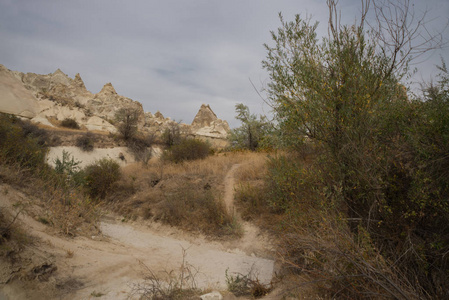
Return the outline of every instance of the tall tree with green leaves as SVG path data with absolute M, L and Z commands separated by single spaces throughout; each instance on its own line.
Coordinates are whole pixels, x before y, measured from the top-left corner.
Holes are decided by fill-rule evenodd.
M 449 197 L 449 187 L 425 169 L 430 157 L 437 152 L 431 147 L 422 148 L 424 142 L 446 148 L 443 131 L 435 127 L 446 119 L 429 105 L 409 100 L 401 81 L 409 72 L 409 63 L 416 57 L 438 46 L 440 41 L 438 34 L 420 40 L 422 34 L 428 34 L 423 21 L 415 16 L 409 0 L 391 1 L 362 1 L 362 9 L 359 21 L 352 25 L 341 25 L 336 1 L 328 0 L 329 12 L 328 36 L 319 40 L 316 31 L 318 24 L 297 15 L 294 21 L 286 22 L 280 15 L 281 25 L 277 32 L 272 32 L 274 46 L 265 45 L 268 53 L 263 65 L 269 73 L 271 80 L 267 88 L 268 100 L 273 108 L 278 129 L 278 138 L 293 149 L 299 150 L 306 144 L 313 146 L 317 155 L 316 174 L 321 174 L 315 186 L 328 202 L 345 213 L 347 218 L 354 221 L 348 224 L 354 233 L 367 232 L 378 247 L 406 273 L 411 282 L 421 282 L 424 287 L 440 296 L 446 284 L 432 279 L 448 272 L 444 251 L 449 249 L 449 238 L 440 228 L 449 218 L 449 206 L 445 197 Z M 423 137 L 428 130 L 435 130 L 432 142 Z M 449 158 L 438 151 L 439 164 L 448 162 Z M 374 23 L 368 25 L 366 21 L 370 11 L 374 12 Z M 442 105 L 438 111 L 444 111 L 448 102 L 434 101 L 435 105 Z M 444 90 L 440 89 L 434 99 L 443 99 Z M 429 245 L 430 241 L 442 249 L 437 251 Z M 419 153 L 424 150 L 429 151 L 424 157 Z M 430 117 L 439 119 L 431 121 Z
M 257 117 L 255 114 L 251 114 L 249 108 L 243 104 L 240 103 L 235 105 L 236 115 L 236 119 L 241 122 L 241 126 L 232 130 L 231 129 L 230 141 L 238 147 L 243 148 L 249 149 L 254 152 L 260 145 L 260 144 L 267 133 L 268 122 L 264 116 Z

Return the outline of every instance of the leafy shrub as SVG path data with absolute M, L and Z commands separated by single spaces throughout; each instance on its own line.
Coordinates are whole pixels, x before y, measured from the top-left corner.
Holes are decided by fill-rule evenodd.
M 87 190 L 89 195 L 93 198 L 99 198 L 103 199 L 108 193 L 116 182 L 120 179 L 121 175 L 120 167 L 118 163 L 111 159 L 103 158 L 87 166 L 82 172 L 85 183 L 84 184 Z
M 208 156 L 210 152 L 210 148 L 209 144 L 203 141 L 196 139 L 183 139 L 180 143 L 171 147 L 166 158 L 171 161 L 177 163 L 188 160 L 204 159 Z
M 74 119 L 70 118 L 66 118 L 61 122 L 61 126 L 68 128 L 75 129 L 80 129 L 80 127 L 78 123 Z
M 94 142 L 92 133 L 89 132 L 77 138 L 76 142 L 76 146 L 80 148 L 84 151 L 89 152 L 89 151 L 93 151 L 94 147 Z
M 60 174 L 64 174 L 68 176 L 70 178 L 77 174 L 78 173 L 80 169 L 79 164 L 81 163 L 80 161 L 76 161 L 74 157 L 70 155 L 70 153 L 64 150 L 63 150 L 61 160 L 59 157 L 54 160 L 55 166 L 55 171 Z
M 10 165 L 14 165 L 34 171 L 40 171 L 49 167 L 45 163 L 46 154 L 48 149 L 43 141 L 35 136 L 35 131 L 29 129 L 34 127 L 26 125 L 25 130 L 20 126 L 21 122 L 15 117 L 3 114 L 0 114 L 0 161 Z

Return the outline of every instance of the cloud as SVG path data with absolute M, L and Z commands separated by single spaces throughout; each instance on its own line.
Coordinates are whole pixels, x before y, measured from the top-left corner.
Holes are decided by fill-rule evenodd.
M 319 36 L 327 35 L 327 24 L 328 12 L 324 1 L 299 0 L 230 0 L 226 1 L 196 0 L 187 1 L 173 0 L 137 0 L 133 1 L 103 0 L 58 1 L 44 0 L 25 1 L 21 0 L 0 0 L 0 63 L 14 70 L 47 74 L 59 68 L 72 77 L 79 72 L 88 89 L 94 93 L 98 92 L 106 82 L 112 82 L 118 93 L 141 102 L 145 110 L 153 112 L 159 110 L 166 116 L 190 123 L 202 103 L 208 103 L 220 118 L 228 120 L 233 127 L 238 125 L 234 118 L 234 107 L 236 103 L 245 103 L 255 114 L 269 111 L 249 81 L 254 81 L 257 89 L 261 89 L 268 79 L 268 74 L 261 68 L 261 62 L 265 57 L 264 43 L 272 44 L 269 30 L 276 30 L 280 24 L 277 13 L 282 12 L 286 20 L 292 20 L 295 14 L 312 15 L 312 19 L 322 22 L 318 30 Z M 346 23 L 352 23 L 359 10 L 359 0 L 341 0 L 342 16 Z M 444 24 L 449 14 L 448 4 L 443 0 L 431 0 L 426 2 L 430 9 L 436 9 Z

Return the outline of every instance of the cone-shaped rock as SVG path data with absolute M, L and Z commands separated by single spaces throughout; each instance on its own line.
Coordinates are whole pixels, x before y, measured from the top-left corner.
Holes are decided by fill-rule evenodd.
M 99 94 L 106 95 L 116 95 L 117 93 L 111 83 L 106 83 L 103 87 Z
M 212 122 L 216 121 L 218 119 L 216 115 L 212 110 L 209 105 L 203 104 L 202 104 L 191 125 L 194 127 L 202 127 L 211 126 Z

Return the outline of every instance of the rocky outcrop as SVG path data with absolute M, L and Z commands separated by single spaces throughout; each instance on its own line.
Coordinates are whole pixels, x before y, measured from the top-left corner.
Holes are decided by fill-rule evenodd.
M 14 73 L 2 65 L 0 65 L 0 112 L 17 115 L 28 118 L 32 118 L 36 116 L 39 110 L 37 103 L 37 100 L 30 91 L 25 88 L 20 80 L 16 77 Z
M 119 95 L 111 83 L 105 84 L 99 93 L 93 94 L 87 90 L 79 73 L 72 79 L 59 69 L 52 73 L 45 75 L 30 73 L 12 72 L 0 64 L 0 111 L 30 118 L 35 122 L 48 126 L 52 126 L 53 120 L 60 121 L 69 118 L 76 120 L 81 127 L 88 130 L 106 131 L 114 133 L 118 130 L 113 124 L 115 121 L 117 112 L 122 109 L 131 109 L 136 111 L 138 115 L 138 129 L 147 133 L 161 134 L 168 128 L 179 125 L 181 134 L 208 140 L 216 147 L 225 147 L 227 143 L 227 136 L 230 129 L 228 123 L 218 118 L 209 105 L 202 105 L 190 126 L 183 123 L 179 124 L 170 118 L 166 118 L 159 110 L 153 114 L 144 112 L 142 104 L 129 98 Z
M 145 123 L 145 118 L 144 111 L 142 105 L 138 102 L 126 97 L 117 94 L 116 90 L 111 83 L 106 83 L 103 87 L 100 92 L 94 95 L 93 99 L 85 103 L 86 107 L 92 114 L 107 120 L 114 120 L 117 112 L 121 109 L 126 108 L 135 110 L 138 112 L 139 118 L 138 126 L 143 127 Z
M 218 118 L 212 110 L 209 105 L 203 104 L 194 119 L 191 125 L 191 133 L 196 137 L 206 139 L 210 141 L 215 144 L 219 143 L 221 148 L 227 145 L 227 137 L 230 130 L 229 124 L 225 121 Z

